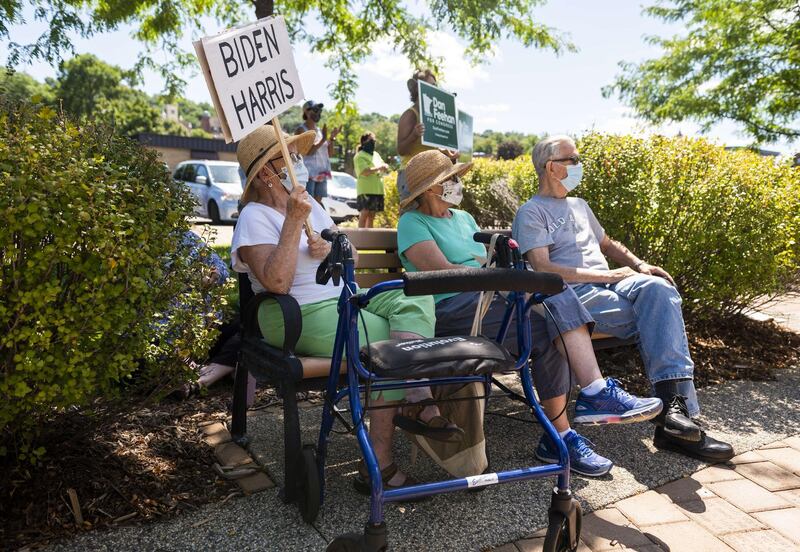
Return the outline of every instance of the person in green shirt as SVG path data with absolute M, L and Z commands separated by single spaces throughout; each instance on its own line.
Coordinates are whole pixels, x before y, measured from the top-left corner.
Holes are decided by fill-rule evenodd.
M 384 210 L 384 188 L 381 174 L 386 172 L 390 169 L 375 149 L 375 135 L 370 131 L 361 136 L 359 150 L 354 159 L 354 166 L 357 179 L 357 208 L 360 212 L 359 219 L 359 228 L 372 228 L 375 214 Z

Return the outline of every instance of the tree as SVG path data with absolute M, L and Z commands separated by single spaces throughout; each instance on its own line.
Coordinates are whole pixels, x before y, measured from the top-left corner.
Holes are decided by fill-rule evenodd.
M 512 160 L 522 155 L 524 151 L 524 147 L 520 142 L 511 140 L 512 141 L 507 141 L 500 144 L 497 149 L 497 157 L 501 159 Z
M 791 140 L 800 138 L 800 4 L 795 0 L 666 0 L 645 10 L 646 14 L 671 22 L 680 22 L 688 31 L 687 36 L 668 38 L 648 37 L 648 41 L 666 50 L 662 57 L 637 64 L 622 62 L 623 74 L 617 77 L 615 83 L 603 89 L 606 96 L 616 93 L 633 107 L 639 115 L 651 122 L 695 120 L 707 131 L 713 123 L 729 119 L 740 124 L 748 134 L 757 140 L 773 141 L 780 138 Z
M 121 91 L 115 98 L 101 98 L 96 105 L 93 116 L 110 124 L 121 134 L 129 136 L 145 132 L 162 132 L 164 129 L 163 125 L 164 121 L 159 110 L 152 105 L 147 95 L 143 92 L 129 88 Z
M 125 81 L 135 81 L 130 74 L 118 67 L 108 64 L 89 54 L 83 54 L 61 63 L 55 86 L 55 93 L 65 111 L 77 119 L 96 118 L 113 125 L 121 134 L 130 135 L 145 132 L 160 132 L 163 121 L 160 111 L 149 97 L 143 92 L 124 85 Z
M 65 111 L 75 117 L 80 118 L 92 115 L 96 110 L 99 102 L 107 102 L 121 98 L 123 91 L 123 81 L 126 77 L 125 72 L 118 67 L 105 63 L 92 54 L 77 55 L 69 60 L 60 63 L 56 83 L 56 93 Z
M 0 96 L 3 96 L 9 104 L 13 104 L 17 103 L 21 100 L 28 99 L 37 96 L 45 103 L 50 103 L 52 100 L 52 90 L 46 85 L 39 82 L 32 77 L 24 73 L 13 71 L 0 70 Z
M 219 29 L 276 13 L 285 17 L 294 42 L 305 41 L 316 54 L 329 54 L 327 64 L 340 78 L 331 88 L 338 112 L 353 100 L 357 86 L 355 67 L 369 56 L 375 43 L 390 43 L 416 66 L 439 66 L 441 58 L 430 51 L 426 37 L 430 30 L 446 29 L 466 42 L 468 58 L 480 62 L 501 38 L 514 38 L 526 46 L 548 49 L 558 53 L 576 48 L 551 28 L 536 21 L 532 11 L 547 0 L 473 0 L 467 3 L 448 0 L 428 0 L 428 14 L 417 15 L 397 1 L 371 0 L 287 0 L 276 3 L 272 0 L 113 0 L 60 0 L 45 3 L 38 0 L 0 0 L 0 40 L 9 38 L 11 27 L 25 23 L 22 19 L 23 7 L 32 6 L 36 19 L 47 22 L 48 29 L 31 44 L 9 43 L 9 65 L 14 66 L 25 60 L 43 60 L 55 65 L 64 52 L 72 51 L 72 36 L 88 37 L 129 24 L 136 26 L 134 36 L 143 42 L 148 50 L 139 58 L 136 69 L 140 71 L 146 67 L 157 69 L 165 80 L 168 95 L 175 95 L 184 85 L 181 69 L 197 65 L 195 56 L 181 49 L 177 43 L 186 33 L 209 34 Z M 212 29 L 202 29 L 201 21 L 213 18 L 218 25 Z M 169 61 L 162 63 L 155 62 L 155 53 Z

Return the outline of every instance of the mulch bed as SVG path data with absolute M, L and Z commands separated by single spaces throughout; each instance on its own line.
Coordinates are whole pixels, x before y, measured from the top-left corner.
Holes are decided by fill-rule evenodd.
M 218 477 L 211 469 L 215 459 L 212 448 L 202 441 L 198 425 L 213 420 L 226 421 L 230 389 L 221 386 L 203 397 L 184 402 L 169 402 L 137 408 L 98 404 L 84 412 L 66 412 L 49 424 L 41 441 L 47 445 L 47 456 L 40 466 L 19 469 L 0 465 L 0 541 L 2 549 L 14 549 L 24 546 L 35 547 L 56 538 L 94 529 L 133 524 L 165 518 L 196 509 L 203 504 L 227 500 L 239 494 L 236 484 Z M 78 526 L 70 502 L 68 489 L 75 489 L 84 525 Z
M 3 549 L 35 548 L 52 540 L 85 531 L 163 519 L 196 509 L 204 504 L 226 501 L 240 494 L 237 486 L 216 476 L 212 469 L 214 461 L 213 448 L 202 442 L 198 426 L 205 421 L 226 421 L 231 386 L 221 385 L 204 397 L 184 402 L 168 402 L 135 410 L 98 404 L 91 410 L 64 413 L 48 426 L 45 437 L 48 455 L 38 467 L 19 470 L 0 464 L 0 542 Z M 690 346 L 696 365 L 695 376 L 698 387 L 735 379 L 772 380 L 776 370 L 797 366 L 800 336 L 771 323 L 755 322 L 743 316 L 710 322 L 694 322 L 689 325 Z M 629 391 L 647 394 L 650 386 L 644 375 L 636 346 L 598 352 L 598 358 L 604 374 L 620 379 Z M 84 523 L 78 527 L 70 505 L 68 489 L 75 489 Z M 276 403 L 272 390 L 259 390 L 257 407 Z
M 698 388 L 733 380 L 772 381 L 775 371 L 796 366 L 800 357 L 800 335 L 771 322 L 760 322 L 739 315 L 711 321 L 687 321 L 690 351 L 695 364 L 694 379 Z M 651 391 L 651 386 L 645 375 L 643 366 L 637 347 L 633 346 L 598 351 L 597 356 L 600 367 L 604 375 L 619 379 L 629 392 L 648 395 Z

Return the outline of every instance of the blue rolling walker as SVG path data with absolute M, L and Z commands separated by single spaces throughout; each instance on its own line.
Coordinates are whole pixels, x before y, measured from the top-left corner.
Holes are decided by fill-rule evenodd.
M 559 275 L 527 271 L 513 240 L 501 235 L 496 244 L 498 265 L 507 268 L 471 268 L 403 274 L 402 279 L 383 282 L 361 293 L 357 288 L 352 250 L 346 235 L 325 230 L 321 236 L 332 243 L 332 251 L 317 277 L 332 277 L 337 286 L 342 279 L 343 287 L 339 302 L 339 318 L 317 447 L 306 445 L 301 450 L 302 468 L 301 495 L 298 502 L 303 518 L 309 523 L 314 521 L 324 498 L 324 470 L 327 447 L 335 417 L 343 418 L 336 406 L 345 396 L 349 398 L 352 422 L 369 475 L 371 488 L 370 514 L 363 533 L 350 533 L 338 536 L 327 547 L 328 552 L 381 551 L 388 549 L 387 528 L 384 519 L 384 504 L 418 498 L 441 493 L 557 475 L 557 483 L 552 495 L 544 550 L 548 552 L 577 550 L 582 514 L 580 505 L 570 493 L 569 456 L 564 442 L 535 398 L 529 361 L 531 351 L 530 308 L 547 295 L 563 291 L 564 283 Z M 558 449 L 558 464 L 534 466 L 385 490 L 376 457 L 364 423 L 365 408 L 362 402 L 362 393 L 385 390 L 478 382 L 483 384 L 485 395 L 476 399 L 489 399 L 493 383 L 492 372 L 509 370 L 518 371 L 524 393 L 523 399 Z M 404 290 L 406 295 L 415 296 L 447 292 L 488 291 L 509 291 L 507 311 L 495 341 L 484 337 L 438 338 L 378 342 L 358 351 L 358 313 L 377 295 L 391 290 Z M 502 345 L 513 317 L 516 325 L 520 355 L 516 361 Z M 347 384 L 339 389 L 341 360 L 347 352 Z M 397 356 L 404 363 L 412 355 L 413 370 L 398 365 Z M 474 239 L 484 242 L 490 235 L 478 233 Z M 403 348 L 410 343 L 423 346 Z M 526 302 L 526 294 L 534 294 Z

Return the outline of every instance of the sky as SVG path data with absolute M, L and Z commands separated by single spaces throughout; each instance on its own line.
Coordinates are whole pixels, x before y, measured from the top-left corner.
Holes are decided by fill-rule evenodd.
M 541 134 L 565 133 L 575 135 L 592 129 L 614 133 L 699 135 L 699 126 L 690 122 L 673 123 L 652 127 L 642 122 L 616 97 L 604 98 L 600 89 L 614 81 L 620 61 L 639 61 L 659 56 L 659 48 L 644 42 L 647 35 L 670 36 L 681 33 L 681 27 L 643 16 L 643 4 L 629 0 L 552 0 L 533 12 L 537 20 L 566 34 L 579 50 L 557 56 L 550 51 L 526 48 L 513 41 L 503 40 L 496 45 L 494 55 L 478 66 L 471 66 L 463 55 L 463 43 L 445 29 L 434 33 L 429 39 L 435 54 L 444 57 L 442 87 L 456 93 L 459 108 L 473 115 L 476 132 L 488 129 Z M 390 115 L 403 112 L 409 105 L 405 83 L 413 71 L 407 61 L 387 44 L 374 44 L 372 57 L 358 68 L 359 86 L 356 101 L 361 111 Z M 142 46 L 131 37 L 132 27 L 87 39 L 75 38 L 76 53 L 92 53 L 107 62 L 125 68 L 131 68 Z M 311 52 L 304 43 L 295 46 L 295 59 L 307 98 L 333 105 L 327 92 L 336 75 L 324 67 L 324 58 Z M 750 144 L 750 140 L 732 123 L 722 123 L 712 128 L 706 137 L 720 144 L 734 146 Z M 21 43 L 32 42 L 46 27 L 27 12 L 27 24 L 11 28 L 11 40 Z M 186 73 L 189 83 L 183 95 L 195 101 L 211 101 L 204 80 L 199 74 Z M 55 75 L 55 69 L 42 63 L 19 67 L 39 80 Z M 161 91 L 163 84 L 155 74 L 147 74 L 141 88 L 152 95 Z M 761 146 L 785 153 L 797 151 L 800 145 L 780 143 Z M 203 28 L 210 35 L 222 30 L 210 19 Z M 424 3 L 413 2 L 413 10 L 424 10 Z M 184 38 L 184 48 L 191 49 L 191 36 Z M 4 49 L 0 41 L 0 60 L 4 60 Z

